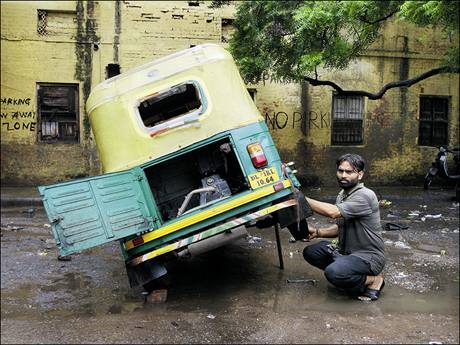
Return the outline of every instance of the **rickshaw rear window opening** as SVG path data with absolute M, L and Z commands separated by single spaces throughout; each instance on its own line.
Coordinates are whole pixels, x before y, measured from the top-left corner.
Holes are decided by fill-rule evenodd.
M 196 83 L 192 82 L 187 82 L 182 84 L 174 86 L 166 90 L 157 93 L 141 102 L 138 108 L 141 119 L 145 127 L 150 128 L 166 123 L 172 120 L 188 114 L 197 114 L 203 112 L 203 103 L 200 96 L 200 92 Z M 159 126 L 158 130 L 164 130 L 169 126 Z M 178 121 L 176 125 L 188 122 L 190 121 Z M 190 120 L 197 120 L 197 116 L 193 116 Z M 173 122 L 171 127 L 175 127 Z
M 214 204 L 219 201 L 247 190 L 249 187 L 235 152 L 228 138 L 218 141 L 158 164 L 144 168 L 144 171 L 163 222 L 171 220 L 181 215 L 179 209 L 183 215 L 197 208 Z

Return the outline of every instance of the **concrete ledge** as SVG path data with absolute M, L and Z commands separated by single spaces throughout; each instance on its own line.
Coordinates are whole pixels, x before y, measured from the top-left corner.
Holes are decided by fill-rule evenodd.
M 36 187 L 19 187 L 1 186 L 1 207 L 14 206 L 38 206 L 42 207 L 43 205 L 41 197 Z
M 25 197 L 7 196 L 3 196 L 2 194 L 1 201 L 1 206 L 3 207 L 20 206 L 36 206 L 43 207 L 43 203 L 41 198 L 39 197 Z

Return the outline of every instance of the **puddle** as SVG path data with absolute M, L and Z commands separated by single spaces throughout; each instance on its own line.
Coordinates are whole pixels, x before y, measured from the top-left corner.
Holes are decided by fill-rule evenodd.
M 389 276 L 382 297 L 376 302 L 363 302 L 352 299 L 347 295 L 329 284 L 321 271 L 307 264 L 298 252 L 294 251 L 291 257 L 287 255 L 293 249 L 285 249 L 284 270 L 279 270 L 276 249 L 266 250 L 264 255 L 240 256 L 236 256 L 228 251 L 223 255 L 215 254 L 212 260 L 197 259 L 182 263 L 171 270 L 176 276 L 168 294 L 168 308 L 184 311 L 208 311 L 215 315 L 224 313 L 233 308 L 249 308 L 262 306 L 278 313 L 307 312 L 312 310 L 329 312 L 389 314 L 405 312 L 436 313 L 447 315 L 459 315 L 458 305 L 459 299 L 458 284 L 444 272 L 444 277 L 439 277 L 442 283 L 437 282 L 434 288 L 422 293 L 404 288 L 390 281 L 395 278 Z M 313 279 L 318 282 L 287 283 L 286 279 Z
M 144 300 L 140 293 L 137 295 L 130 290 L 122 291 L 105 287 L 98 287 L 90 276 L 80 272 L 69 272 L 51 281 L 48 285 L 30 284 L 23 284 L 11 289 L 2 289 L 2 318 L 32 319 L 55 318 L 87 317 L 110 313 L 113 314 L 130 313 L 137 309 L 142 308 L 144 304 Z
M 8 278 L 8 284 L 2 284 L 2 302 L 1 317 L 26 320 L 65 319 L 113 314 L 132 314 L 139 310 L 151 313 L 151 307 L 156 311 L 201 312 L 214 315 L 218 321 L 221 314 L 241 311 L 249 315 L 260 308 L 283 314 L 294 312 L 307 313 L 312 310 L 336 313 L 396 314 L 403 312 L 435 313 L 458 316 L 458 268 L 440 269 L 433 254 L 442 247 L 413 245 L 411 250 L 392 249 L 387 283 L 381 299 L 371 303 L 354 300 L 329 284 L 321 271 L 307 264 L 303 259 L 301 253 L 306 243 L 288 243 L 290 233 L 281 231 L 284 263 L 285 269 L 280 271 L 273 231 L 261 230 L 250 233 L 261 238 L 260 242 L 252 244 L 243 239 L 192 259 L 173 262 L 168 267 L 170 279 L 167 302 L 160 305 L 145 305 L 141 287 L 131 288 L 116 246 L 101 247 L 73 257 L 72 262 L 62 263 L 50 257 L 18 256 L 11 248 L 9 252 L 2 252 L 2 278 Z M 428 276 L 432 281 L 422 293 L 406 288 L 394 279 L 405 279 L 409 282 L 418 271 L 418 280 Z M 316 279 L 316 283 L 288 283 L 286 279 Z M 22 266 L 21 273 L 11 268 Z M 401 271 L 407 276 L 396 277 Z

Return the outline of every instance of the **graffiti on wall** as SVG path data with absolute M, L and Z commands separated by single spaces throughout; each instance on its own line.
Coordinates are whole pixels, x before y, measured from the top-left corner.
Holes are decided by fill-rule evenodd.
M 308 129 L 319 129 L 330 128 L 330 112 L 324 112 L 326 113 L 321 112 L 309 111 L 308 113 L 304 112 L 303 113 L 295 111 L 290 114 L 282 111 L 278 112 L 272 111 L 274 112 L 265 112 L 265 121 L 268 127 L 273 130 L 281 130 L 287 128 L 301 128 L 303 122 L 308 126 Z
M 3 105 L 30 105 L 31 98 L 10 98 L 2 97 L 0 100 L 0 104 Z
M 27 131 L 34 132 L 36 129 L 36 112 L 31 110 L 23 109 L 19 106 L 30 106 L 31 100 L 30 98 L 12 98 L 2 97 L 0 100 L 0 104 L 2 105 L 1 118 L 1 125 L 3 130 L 8 131 Z M 12 111 L 5 111 L 3 110 L 5 107 L 12 108 L 12 106 L 16 108 Z

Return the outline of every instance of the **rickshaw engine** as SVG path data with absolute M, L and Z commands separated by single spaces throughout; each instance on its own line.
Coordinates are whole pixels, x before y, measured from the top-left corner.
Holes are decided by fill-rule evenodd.
M 228 183 L 217 174 L 215 174 L 208 177 L 203 178 L 201 181 L 203 187 L 214 187 L 216 190 L 216 192 L 206 193 L 200 193 L 200 204 L 201 206 L 211 201 L 219 199 L 230 196 L 231 192 Z
M 163 221 L 167 221 L 191 210 L 230 196 L 243 192 L 249 188 L 245 177 L 229 139 L 225 138 L 218 141 L 154 165 L 150 165 L 144 168 L 153 195 Z

